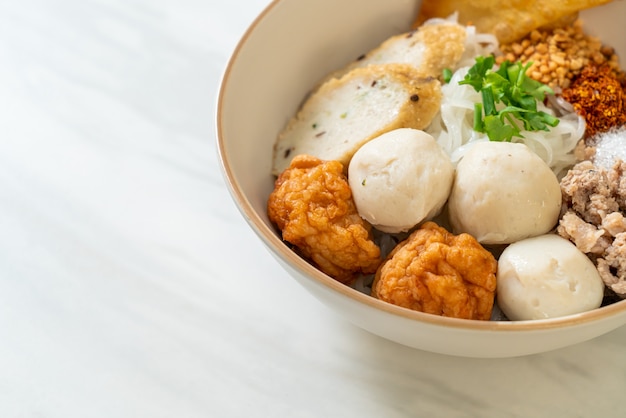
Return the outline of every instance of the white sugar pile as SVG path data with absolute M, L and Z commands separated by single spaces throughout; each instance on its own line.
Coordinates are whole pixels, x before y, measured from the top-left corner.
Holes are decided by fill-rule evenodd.
M 593 161 L 596 166 L 602 167 L 608 170 L 612 168 L 617 159 L 618 160 L 626 161 L 626 125 L 621 127 L 612 129 L 604 133 L 597 134 L 593 141 L 596 143 L 596 152 Z

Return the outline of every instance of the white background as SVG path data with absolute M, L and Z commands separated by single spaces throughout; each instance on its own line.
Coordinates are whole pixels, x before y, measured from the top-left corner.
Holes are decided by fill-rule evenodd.
M 539 355 L 503 360 L 471 360 L 421 352 L 377 338 L 341 320 L 291 280 L 265 250 L 235 208 L 223 182 L 216 154 L 213 117 L 219 78 L 240 35 L 266 5 L 267 0 L 0 0 L 0 418 L 170 417 L 554 417 L 623 416 L 626 387 L 626 327 L 578 346 Z

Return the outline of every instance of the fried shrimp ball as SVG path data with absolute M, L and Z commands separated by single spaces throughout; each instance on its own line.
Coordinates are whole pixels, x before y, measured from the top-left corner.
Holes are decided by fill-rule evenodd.
M 324 161 L 308 155 L 295 156 L 288 168 L 281 173 L 275 183 L 275 187 L 268 200 L 268 217 L 282 232 L 282 238 L 295 246 L 298 252 L 326 274 L 343 283 L 349 283 L 360 273 L 368 274 L 374 273 L 381 262 L 380 248 L 373 241 L 371 235 L 371 226 L 358 215 L 347 179 L 343 173 L 343 165 L 336 161 Z
M 396 305 L 427 313 L 456 318 L 486 320 L 490 320 L 496 289 L 496 276 L 497 262 L 492 254 L 484 248 L 469 234 L 454 235 L 432 222 L 427 222 L 414 232 L 404 241 L 397 245 L 377 271 L 372 288 L 372 296 Z

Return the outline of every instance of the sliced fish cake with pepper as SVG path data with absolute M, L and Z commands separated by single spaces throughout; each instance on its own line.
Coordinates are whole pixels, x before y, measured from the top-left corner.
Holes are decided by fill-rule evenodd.
M 325 80 L 332 78 L 339 78 L 354 69 L 374 65 L 395 63 L 411 65 L 425 75 L 439 78 L 445 68 L 455 68 L 461 59 L 466 48 L 465 43 L 467 36 L 466 27 L 452 21 L 443 20 L 438 22 L 428 23 L 415 30 L 392 36 L 376 47 L 341 69 L 330 74 Z
M 334 78 L 326 82 L 308 98 L 298 112 L 288 123 L 277 139 L 274 148 L 272 173 L 277 175 L 287 168 L 294 156 L 302 154 L 312 155 L 323 160 L 336 160 L 347 166 L 353 154 L 364 144 L 375 137 L 397 128 L 423 129 L 427 127 L 439 110 L 441 99 L 441 84 L 436 78 L 422 74 L 413 67 L 405 64 L 386 64 L 354 69 L 339 79 Z

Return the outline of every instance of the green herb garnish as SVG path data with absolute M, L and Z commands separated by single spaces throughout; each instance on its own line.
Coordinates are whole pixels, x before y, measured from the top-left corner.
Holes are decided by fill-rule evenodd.
M 444 68 L 442 74 L 443 80 L 445 83 L 449 83 L 453 75 L 453 73 L 451 69 L 447 68 Z
M 491 141 L 510 141 L 514 136 L 521 137 L 521 126 L 528 131 L 548 130 L 558 125 L 559 119 L 545 112 L 537 110 L 537 101 L 543 101 L 547 94 L 555 94 L 549 87 L 526 76 L 526 72 L 532 63 L 523 64 L 519 62 L 513 63 L 506 61 L 495 71 L 491 70 L 496 62 L 492 55 L 487 57 L 477 57 L 474 66 L 470 68 L 466 76 L 459 84 L 464 85 L 471 85 L 476 91 L 481 93 L 482 103 L 475 104 L 474 128 L 477 132 L 486 133 Z M 504 106 L 496 106 L 500 103 Z

